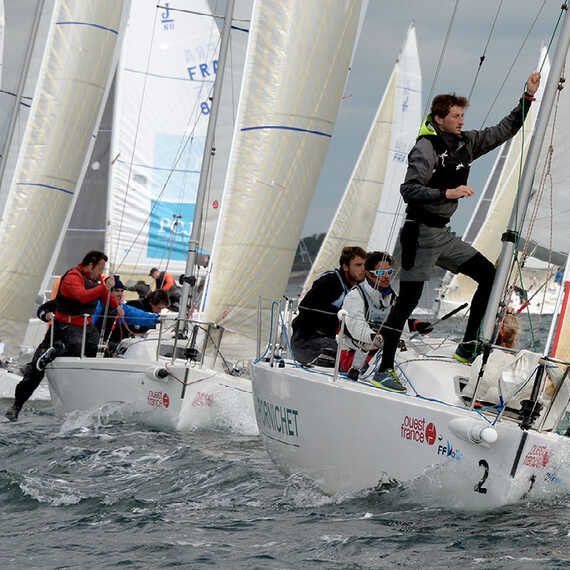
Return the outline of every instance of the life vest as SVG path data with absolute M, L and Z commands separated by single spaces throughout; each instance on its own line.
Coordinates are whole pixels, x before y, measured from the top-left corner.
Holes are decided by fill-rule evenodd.
M 420 130 L 417 140 L 426 139 L 431 143 L 437 156 L 437 161 L 430 179 L 425 185 L 431 188 L 442 189 L 455 188 L 467 183 L 470 170 L 471 158 L 464 141 L 461 137 L 455 150 L 449 147 L 443 137 L 439 134 L 431 123 L 432 115 L 428 114 Z M 431 226 L 443 226 L 448 223 L 449 219 L 425 212 L 421 205 L 408 204 L 406 212 L 409 218 Z M 458 203 L 457 199 L 453 200 L 442 198 L 442 203 L 451 201 Z
M 55 301 L 56 301 L 56 310 L 60 313 L 71 316 L 78 316 L 86 314 L 94 315 L 96 309 L 98 298 L 87 302 L 83 302 L 64 296 L 61 292 L 61 287 L 66 276 L 70 273 L 74 271 L 80 274 L 84 281 L 84 285 L 86 289 L 91 289 L 99 286 L 99 283 L 90 280 L 83 272 L 76 268 L 74 268 L 67 271 L 62 277 L 58 289 Z

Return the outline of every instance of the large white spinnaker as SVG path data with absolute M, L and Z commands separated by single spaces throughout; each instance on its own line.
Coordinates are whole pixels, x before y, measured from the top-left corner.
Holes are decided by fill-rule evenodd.
M 415 139 L 421 120 L 421 76 L 415 29 L 413 25 L 408 30 L 406 42 L 396 62 L 353 172 L 326 236 L 304 284 L 302 295 L 306 293 L 318 276 L 336 266 L 343 247 L 350 245 L 392 252 L 402 219 L 402 213 L 399 187 L 404 177 L 407 166 L 407 155 Z
M 205 139 L 211 105 L 210 99 L 217 69 L 221 18 L 226 2 L 195 0 L 177 10 L 162 6 L 151 0 L 133 2 L 126 38 L 117 74 L 113 128 L 111 180 L 106 241 L 112 268 L 126 275 L 146 274 L 153 265 L 177 274 L 184 271 L 193 218 Z M 210 253 L 221 200 L 221 194 L 237 107 L 252 0 L 236 2 L 235 25 L 231 37 L 230 63 L 227 68 L 216 140 L 219 144 L 214 158 L 206 205 L 203 246 L 204 253 Z
M 36 297 L 49 266 L 61 234 L 69 219 L 101 114 L 116 58 L 120 27 L 124 19 L 123 7 L 129 2 L 113 0 L 59 0 L 55 7 L 44 57 L 32 106 L 0 230 L 1 247 L 0 260 L 3 270 L 0 276 L 0 338 L 14 351 L 21 344 Z
M 482 197 L 484 201 L 479 203 L 477 209 L 482 208 L 491 200 L 485 216 L 481 215 L 472 218 L 469 228 L 470 235 L 475 235 L 470 243 L 476 249 L 495 264 L 501 250 L 501 236 L 508 222 L 513 205 L 518 191 L 521 168 L 525 161 L 533 131 L 537 113 L 540 106 L 543 88 L 549 73 L 549 64 L 546 54 L 546 48 L 542 47 L 539 61 L 539 68 L 543 61 L 541 86 L 536 95 L 536 100 L 529 109 L 528 116 L 524 126 L 514 137 L 505 143 L 508 147 L 507 157 L 503 159 L 501 150 L 487 181 Z M 445 293 L 445 297 L 440 308 L 440 313 L 445 313 L 457 306 L 471 299 L 476 289 L 476 283 L 470 278 L 462 274 L 456 274 L 451 279 Z M 491 198 L 488 195 L 495 185 L 497 185 Z M 479 224 L 478 231 L 474 231 L 475 223 Z M 499 167 L 500 176 L 496 182 Z
M 255 3 L 238 118 L 239 133 L 233 145 L 221 214 L 213 251 L 213 267 L 205 308 L 205 320 L 220 322 L 227 328 L 251 339 L 255 339 L 255 320 L 259 296 L 273 299 L 283 295 L 308 207 L 314 192 L 333 130 L 352 55 L 361 8 L 359 0 L 312 1 L 294 0 L 286 1 L 271 0 Z

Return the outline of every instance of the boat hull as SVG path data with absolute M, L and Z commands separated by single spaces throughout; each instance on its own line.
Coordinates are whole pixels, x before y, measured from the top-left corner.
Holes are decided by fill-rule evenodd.
M 564 457 L 570 449 L 570 439 L 554 434 L 529 431 L 523 444 L 519 462 L 515 460 L 523 433 L 515 422 L 501 422 L 495 426 L 498 438 L 494 444 L 474 443 L 456 425 L 490 426 L 479 415 L 457 405 L 447 405 L 408 395 L 393 394 L 370 386 L 342 379 L 333 382 L 330 377 L 289 366 L 280 370 L 261 362 L 252 368 L 254 403 L 258 425 L 269 454 L 278 466 L 287 473 L 300 473 L 315 481 L 327 494 L 352 493 L 394 481 L 431 487 L 430 492 L 453 498 L 454 506 L 485 508 L 515 501 L 539 489 L 557 490 L 567 484 L 568 473 L 563 473 Z M 448 370 L 441 376 L 449 378 Z M 517 463 L 513 478 L 510 474 Z
M 249 379 L 231 376 L 215 370 L 186 366 L 184 362 L 172 365 L 168 363 L 128 358 L 90 358 L 60 357 L 47 367 L 46 374 L 53 403 L 56 413 L 61 416 L 76 410 L 95 410 L 109 404 L 116 404 L 123 413 L 134 416 L 144 424 L 160 429 L 182 429 L 213 428 L 238 426 L 247 433 L 257 433 L 251 394 L 251 383 Z M 159 370 L 168 370 L 166 378 L 160 378 Z

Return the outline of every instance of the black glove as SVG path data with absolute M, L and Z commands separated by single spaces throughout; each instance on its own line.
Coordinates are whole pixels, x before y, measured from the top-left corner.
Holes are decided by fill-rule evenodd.
M 417 320 L 412 318 L 408 319 L 408 325 L 410 332 L 416 332 L 422 335 L 428 334 L 433 331 L 433 327 L 431 323 Z

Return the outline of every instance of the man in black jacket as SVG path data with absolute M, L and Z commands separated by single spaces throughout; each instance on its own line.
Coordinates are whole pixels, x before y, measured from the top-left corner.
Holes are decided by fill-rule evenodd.
M 478 131 L 463 131 L 463 112 L 469 101 L 453 94 L 438 95 L 433 100 L 430 113 L 422 126 L 416 143 L 408 157 L 408 170 L 400 191 L 407 205 L 406 220 L 400 236 L 402 251 L 399 297 L 388 318 L 382 331 L 385 343 L 381 365 L 375 376 L 375 384 L 384 389 L 397 392 L 406 392 L 393 369 L 395 354 L 402 328 L 420 299 L 424 281 L 429 280 L 435 264 L 454 273 L 465 273 L 479 284 L 472 300 L 468 322 L 462 343 L 458 346 L 454 357 L 461 362 L 470 362 L 476 351 L 478 330 L 485 312 L 494 277 L 494 266 L 488 259 L 449 230 L 450 218 L 457 208 L 459 199 L 474 196 L 474 190 L 466 184 L 472 161 L 489 152 L 516 134 L 522 125 L 540 82 L 540 73 L 533 73 L 528 78 L 524 95 L 511 113 L 495 126 Z
M 292 339 L 292 348 L 295 359 L 303 365 L 314 361 L 321 355 L 332 358 L 332 363 L 338 347 L 335 339 L 338 327 L 337 313 L 342 306 L 345 296 L 352 287 L 364 280 L 366 252 L 359 246 L 344 247 L 340 257 L 339 268 L 325 273 L 316 280 L 299 305 L 299 313 L 292 323 L 293 332 Z

